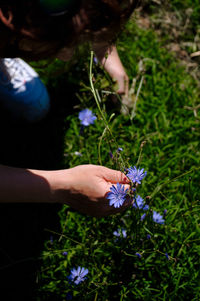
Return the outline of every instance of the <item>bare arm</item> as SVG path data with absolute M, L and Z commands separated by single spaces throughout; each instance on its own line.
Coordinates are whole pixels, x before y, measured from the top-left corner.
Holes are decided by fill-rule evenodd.
M 49 181 L 49 177 L 50 175 L 48 171 L 41 171 L 25 169 L 17 168 L 6 166 L 0 165 L 0 202 L 53 202 L 53 196 L 50 188 Z
M 106 195 L 112 184 L 116 184 L 117 182 L 124 183 L 127 188 L 129 187 L 129 181 L 125 175 L 119 171 L 113 170 L 102 166 L 92 165 L 81 165 L 70 169 L 50 171 L 15 168 L 1 165 L 0 168 L 0 202 L 12 202 L 10 203 L 22 202 L 53 203 L 58 202 L 67 204 L 76 210 L 85 214 L 99 217 L 117 213 L 125 209 L 130 204 L 128 203 L 124 204 L 121 208 L 117 209 L 110 207 Z

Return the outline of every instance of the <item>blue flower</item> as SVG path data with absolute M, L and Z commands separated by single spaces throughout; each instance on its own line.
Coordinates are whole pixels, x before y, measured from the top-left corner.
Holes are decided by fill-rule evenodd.
M 142 256 L 140 253 L 136 252 L 135 255 L 139 258 L 143 257 Z
M 151 239 L 151 235 L 149 234 L 147 234 L 147 238 L 148 240 Z
M 65 250 L 62 254 L 64 255 L 62 256 L 66 256 L 68 254 Z
M 145 170 L 145 173 L 143 168 L 141 169 L 138 168 L 137 170 L 136 166 L 135 166 L 133 167 L 128 168 L 128 173 L 126 174 L 133 183 L 136 183 L 141 184 L 141 180 L 145 177 L 147 173 Z
M 126 196 L 128 189 L 125 189 L 125 186 L 121 184 L 117 183 L 117 187 L 113 185 L 111 186 L 110 190 L 107 195 L 106 198 L 109 199 L 109 204 L 110 206 L 114 205 L 115 208 L 118 208 L 123 205 L 124 202 L 126 198 Z
M 85 280 L 87 278 L 85 277 L 88 273 L 88 269 L 83 268 L 85 267 L 80 267 L 80 265 L 77 269 L 73 268 L 71 271 L 71 273 L 69 277 L 68 278 L 77 285 Z
M 113 159 L 113 155 L 111 151 L 109 153 L 110 158 Z
M 79 113 L 79 120 L 81 120 L 81 125 L 85 126 L 89 126 L 90 124 L 94 124 L 94 120 L 96 120 L 96 116 L 92 113 L 92 111 L 88 109 L 85 109 L 80 112 Z
M 153 211 L 153 221 L 160 224 L 164 224 L 165 220 L 164 222 L 163 216 L 158 213 L 155 211 Z
M 117 150 L 117 152 L 122 152 L 123 150 L 123 148 L 119 147 Z
M 139 194 L 136 198 L 135 202 L 133 203 L 133 207 L 137 209 L 139 209 L 148 210 L 149 208 L 149 206 L 144 204 L 144 202 L 141 196 Z
M 124 229 L 118 229 L 118 230 L 113 232 L 113 236 L 114 235 L 118 237 L 123 236 L 121 237 L 125 238 L 127 237 L 126 230 Z
M 169 260 L 170 260 L 168 253 L 165 253 L 165 255 L 168 261 Z
M 98 64 L 98 60 L 97 57 L 94 56 L 93 60 L 95 64 Z
M 146 213 L 144 213 L 141 217 L 141 221 L 143 221 L 145 219 L 146 215 Z

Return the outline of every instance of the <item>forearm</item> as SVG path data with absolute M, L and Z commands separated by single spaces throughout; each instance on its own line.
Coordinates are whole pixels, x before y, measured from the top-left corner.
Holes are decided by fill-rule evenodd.
M 48 202 L 52 203 L 57 201 L 57 191 L 59 191 L 60 182 L 58 179 L 58 175 L 59 171 L 52 171 L 36 170 L 16 168 L 0 165 L 0 202 L 32 202 L 36 203 L 43 202 Z

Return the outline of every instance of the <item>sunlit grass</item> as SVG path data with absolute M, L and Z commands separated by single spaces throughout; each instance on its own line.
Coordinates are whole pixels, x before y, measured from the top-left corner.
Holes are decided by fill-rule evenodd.
M 130 82 L 136 80 L 135 92 L 143 75 L 143 83 L 137 101 L 134 119 L 129 115 L 123 116 L 112 101 L 111 97 L 105 97 L 101 90 L 113 90 L 100 67 L 93 66 L 95 88 L 99 91 L 102 100 L 100 104 L 103 116 L 99 110 L 93 97 L 89 80 L 89 55 L 87 65 L 78 63 L 86 69 L 79 73 L 79 91 L 77 91 L 80 102 L 73 114 L 66 117 L 66 122 L 69 126 L 65 136 L 65 156 L 63 156 L 63 167 L 70 167 L 85 163 L 102 164 L 111 168 L 121 168 L 120 162 L 109 157 L 109 152 L 116 154 L 116 144 L 108 129 L 102 137 L 106 127 L 104 117 L 109 123 L 109 127 L 118 145 L 123 148 L 122 156 L 129 166 L 135 165 L 140 157 L 140 165 L 147 171 L 147 175 L 139 189 L 139 193 L 146 201 L 152 209 L 162 214 L 166 212 L 164 225 L 153 223 L 150 209 L 145 221 L 140 220 L 142 212 L 131 208 L 122 214 L 105 218 L 98 219 L 82 215 L 72 211 L 65 205 L 60 213 L 61 227 L 59 234 L 52 229 L 46 230 L 54 237 L 53 244 L 47 241 L 43 255 L 43 264 L 40 275 L 42 292 L 40 300 L 65 300 L 68 293 L 73 294 L 73 300 L 175 300 L 198 300 L 200 296 L 199 283 L 199 258 L 200 254 L 199 233 L 199 219 L 200 139 L 200 114 L 195 108 L 199 100 L 199 91 L 194 80 L 171 54 L 167 52 L 151 30 L 139 29 L 132 20 L 127 26 L 118 43 L 119 52 L 130 78 Z M 71 285 L 67 278 L 72 267 L 82 266 L 89 270 L 88 279 L 78 286 Z M 89 108 L 96 114 L 97 120 L 81 134 L 78 113 L 83 108 Z M 113 234 L 118 228 L 127 230 L 127 237 L 118 239 Z M 71 73 L 77 75 L 76 65 Z M 137 251 L 141 254 L 141 259 L 136 255 Z M 67 256 L 63 256 L 63 251 L 67 251 Z M 148 233 L 152 238 L 147 238 Z

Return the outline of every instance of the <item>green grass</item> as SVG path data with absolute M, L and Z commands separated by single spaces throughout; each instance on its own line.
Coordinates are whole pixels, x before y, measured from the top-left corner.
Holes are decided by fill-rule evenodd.
M 60 230 L 49 229 L 49 236 L 53 234 L 54 242 L 46 241 L 44 250 L 42 254 L 43 262 L 39 276 L 40 292 L 37 300 L 66 300 L 67 293 L 71 293 L 74 300 L 200 300 L 200 282 L 199 267 L 200 261 L 199 226 L 200 220 L 199 216 L 200 142 L 200 113 L 194 109 L 199 102 L 199 89 L 194 79 L 179 63 L 174 56 L 165 49 L 153 31 L 140 29 L 130 20 L 118 43 L 120 55 L 131 80 L 136 78 L 136 92 L 142 76 L 144 77 L 136 108 L 135 117 L 131 120 L 130 116 L 122 116 L 109 97 L 103 99 L 101 106 L 108 121 L 113 112 L 114 117 L 109 124 L 119 146 L 124 149 L 122 155 L 128 166 L 135 166 L 140 155 L 139 165 L 147 170 L 147 176 L 137 191 L 149 204 L 150 208 L 162 214 L 166 208 L 165 225 L 160 225 L 152 222 L 150 210 L 144 222 L 140 221 L 141 212 L 131 208 L 122 214 L 105 218 L 98 219 L 86 216 L 73 211 L 65 205 L 60 212 Z M 109 158 L 109 150 L 116 154 L 116 148 L 108 132 L 102 137 L 105 125 L 97 108 L 90 90 L 88 74 L 89 70 L 89 56 L 87 57 L 88 65 L 81 61 L 71 69 L 68 80 L 74 83 L 72 78 L 76 78 L 77 91 L 79 100 L 72 114 L 68 115 L 65 121 L 67 125 L 64 140 L 63 168 L 88 163 L 97 164 L 101 161 L 103 165 L 113 168 L 119 168 L 119 162 Z M 84 133 L 80 136 L 80 123 L 78 119 L 78 112 L 85 107 L 91 108 L 98 117 L 95 124 L 85 129 Z M 70 284 L 67 278 L 72 268 L 78 266 L 89 268 L 88 280 L 77 286 Z M 99 91 L 113 88 L 108 85 L 107 77 L 100 68 L 94 66 L 95 84 Z M 119 228 L 127 229 L 127 237 L 116 240 L 112 233 Z M 54 82 L 55 89 L 59 89 L 59 80 Z M 178 7 L 180 1 L 173 1 L 172 5 Z M 136 251 L 142 254 L 141 260 L 136 255 Z M 62 255 L 63 251 L 68 251 L 67 256 Z M 147 240 L 147 234 L 151 234 L 151 239 Z M 60 77 L 66 79 L 67 75 L 65 74 Z M 165 257 L 166 252 L 169 256 L 169 260 Z M 76 155 L 77 150 L 82 156 Z

